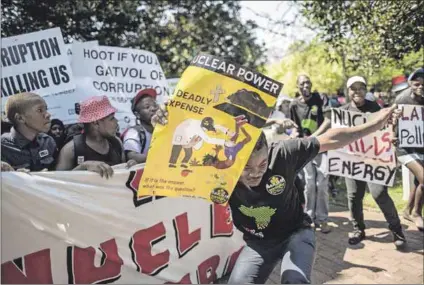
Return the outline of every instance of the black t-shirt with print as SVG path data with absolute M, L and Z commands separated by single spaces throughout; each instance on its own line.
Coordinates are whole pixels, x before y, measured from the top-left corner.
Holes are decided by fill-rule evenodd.
M 314 137 L 309 138 L 295 139 L 282 141 L 274 146 L 269 153 L 269 166 L 261 181 L 260 185 L 250 189 L 240 182 L 237 185 L 230 199 L 230 203 L 234 225 L 243 233 L 245 239 L 285 239 L 296 230 L 304 226 L 309 226 L 311 221 L 307 214 L 304 213 L 300 196 L 303 195 L 303 190 L 295 188 L 295 179 L 299 171 L 319 153 L 319 141 Z
M 379 111 L 381 108 L 379 104 L 373 101 L 365 100 L 365 104 L 359 107 L 353 104 L 352 102 L 339 107 L 340 109 L 344 109 L 350 111 L 365 113 L 373 113 Z
M 293 100 L 290 105 L 290 117 L 299 127 L 299 137 L 309 136 L 317 130 L 324 121 L 323 109 L 324 103 L 321 97 L 318 93 L 312 93 L 311 97 L 308 101 L 304 102 L 301 96 Z
M 396 97 L 395 102 L 396 104 L 415 105 L 419 105 L 423 106 L 424 104 L 421 103 L 416 100 L 412 97 L 412 92 L 410 88 L 408 88 Z M 420 154 L 424 154 L 424 148 L 403 148 L 397 147 L 396 150 L 396 155 L 399 156 L 416 153 Z

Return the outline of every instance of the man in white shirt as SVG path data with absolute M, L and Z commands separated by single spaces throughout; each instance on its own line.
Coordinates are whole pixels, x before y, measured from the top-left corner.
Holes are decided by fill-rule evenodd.
M 214 120 L 210 117 L 206 117 L 201 120 L 192 119 L 188 119 L 179 124 L 174 132 L 172 143 L 173 145 L 169 162 L 169 167 L 176 168 L 177 161 L 182 149 L 184 149 L 185 155 L 181 163 L 181 167 L 186 168 L 189 161 L 192 155 L 193 149 L 198 150 L 202 147 L 204 141 L 210 144 L 217 145 L 224 145 L 225 141 L 224 139 L 211 138 L 205 133 L 208 131 L 212 131 L 216 133 L 217 129 L 221 132 L 226 134 L 230 131 L 226 128 L 218 125 L 214 125 Z

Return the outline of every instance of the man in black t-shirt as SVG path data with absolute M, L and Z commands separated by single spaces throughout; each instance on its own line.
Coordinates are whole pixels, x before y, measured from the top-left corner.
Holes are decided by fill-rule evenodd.
M 279 260 L 282 260 L 281 267 L 281 283 L 310 283 L 315 251 L 315 236 L 311 226 L 311 218 L 303 212 L 299 191 L 295 186 L 295 178 L 298 172 L 319 153 L 345 146 L 358 138 L 369 134 L 382 128 L 390 119 L 395 107 L 381 111 L 373 120 L 365 124 L 350 128 L 332 129 L 320 136 L 282 141 L 269 150 L 265 136 L 262 132 L 245 167 L 230 199 L 230 203 L 234 225 L 243 233 L 246 244 L 239 256 L 228 283 L 264 283 Z M 152 124 L 166 124 L 168 120 L 168 114 L 162 106 L 152 118 Z
M 126 162 L 121 141 L 115 136 L 118 128 L 118 122 L 114 115 L 117 109 L 112 106 L 109 100 L 106 96 L 94 96 L 85 100 L 81 103 L 79 117 L 79 123 L 84 124 L 84 133 L 76 136 L 63 147 L 59 155 L 56 170 L 83 170 L 96 172 L 107 179 L 113 175 L 113 171 L 112 166 Z M 128 168 L 137 163 L 130 159 L 127 163 Z
M 406 241 L 402 229 L 399 217 L 393 201 L 389 195 L 387 186 L 356 180 L 349 178 L 345 178 L 348 197 L 348 204 L 354 229 L 349 235 L 348 243 L 352 245 L 357 244 L 365 238 L 365 228 L 363 209 L 363 200 L 367 186 L 372 196 L 385 216 L 393 235 L 395 244 L 397 248 L 403 247 Z M 365 99 L 367 88 L 365 78 L 358 76 L 352 76 L 347 82 L 348 94 L 351 101 L 339 108 L 350 111 L 366 113 L 371 113 L 378 112 L 381 108 L 377 102 Z
M 414 190 L 410 192 L 410 194 L 406 208 L 403 214 L 404 218 L 415 223 L 418 229 L 422 231 L 424 230 L 424 223 L 422 213 L 424 194 L 424 148 L 397 148 L 396 153 L 399 161 L 410 170 L 418 181 L 418 184 Z M 398 104 L 417 105 L 424 106 L 424 68 L 419 68 L 410 75 L 408 79 L 408 83 L 410 87 L 397 96 L 395 103 Z M 424 128 L 424 121 L 423 123 L 423 130 Z
M 319 154 L 304 167 L 303 173 L 305 188 L 305 207 L 306 211 L 310 216 L 316 226 L 321 228 L 321 233 L 326 233 L 330 232 L 330 228 L 327 223 L 329 206 L 329 180 L 326 171 L 326 167 L 327 161 L 326 154 Z M 299 137 L 308 137 L 312 136 L 317 137 L 325 131 L 321 126 L 329 120 L 324 117 L 324 101 L 320 95 L 315 92 L 311 92 L 312 84 L 310 78 L 305 75 L 299 75 L 297 81 L 298 88 L 301 95 L 293 100 L 290 105 L 290 117 L 299 127 Z

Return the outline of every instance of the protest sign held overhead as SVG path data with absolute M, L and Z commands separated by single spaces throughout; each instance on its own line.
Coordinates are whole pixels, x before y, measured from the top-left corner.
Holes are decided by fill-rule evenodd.
M 83 42 L 73 41 L 73 43 L 65 44 L 66 50 L 67 55 L 68 55 L 69 61 L 71 64 L 72 60 L 72 47 L 74 43 L 78 43 L 93 44 L 91 45 L 96 46 L 98 45 L 98 41 L 96 40 L 92 41 Z
M 64 124 L 72 124 L 78 122 L 78 115 L 76 112 L 76 105 L 88 98 L 92 96 L 99 95 L 105 95 L 97 92 L 91 88 L 92 84 L 91 82 L 91 78 L 87 77 L 81 77 L 75 76 L 74 72 L 74 79 L 76 88 L 70 92 L 67 97 L 58 97 L 61 101 L 64 110 L 67 111 L 62 112 L 58 118 L 60 118 Z M 69 61 L 72 67 L 73 51 L 73 47 L 77 45 L 82 45 L 86 47 L 93 47 L 98 46 L 98 41 L 94 41 L 82 42 L 75 41 L 71 44 L 66 44 L 66 50 Z
M 395 152 L 391 142 L 392 138 L 392 132 L 389 128 L 384 128 L 367 136 L 363 137 L 348 145 L 342 148 L 328 152 L 328 171 L 330 175 L 342 176 L 362 181 L 371 182 L 377 184 L 392 186 L 394 182 L 396 167 Z M 345 128 L 360 125 L 366 123 L 373 114 L 356 112 L 339 109 L 332 109 L 331 124 L 332 128 Z
M 402 115 L 399 120 L 399 129 L 398 133 L 399 145 L 400 147 L 409 148 L 424 148 L 424 106 L 414 105 L 398 105 L 402 110 Z
M 61 96 L 60 93 L 69 92 L 75 88 L 72 72 L 66 52 L 66 50 L 60 28 L 54 28 L 46 30 L 15 36 L 2 39 L 1 56 L 2 73 L 1 77 L 2 111 L 8 97 L 24 92 L 31 92 L 39 94 L 46 100 L 49 110 L 53 117 L 58 117 L 60 113 L 64 111 L 63 106 L 56 96 Z
M 169 122 L 166 126 L 156 125 L 143 178 L 139 186 L 139 195 L 151 195 L 200 197 L 221 204 L 227 203 L 232 192 L 259 136 L 262 128 L 270 114 L 281 90 L 282 84 L 252 70 L 207 54 L 200 54 L 194 58 L 191 64 L 184 72 L 168 104 Z M 241 119 L 242 115 L 247 119 L 247 123 Z
M 98 46 L 91 44 L 85 44 L 75 43 L 72 48 L 72 67 L 78 85 L 83 85 L 79 93 L 94 95 L 107 95 L 114 107 L 118 109 L 116 117 L 119 120 L 120 128 L 124 129 L 131 125 L 135 125 L 135 118 L 131 110 L 131 100 L 139 90 L 147 88 L 154 88 L 158 95 L 157 101 L 161 101 L 170 94 L 167 82 L 156 55 L 147 51 L 126 48 L 102 46 Z
M 94 173 L 78 171 L 68 172 L 43 172 L 28 174 L 14 172 L 2 173 L 2 234 L 1 281 L 5 284 L 86 284 L 115 283 L 128 284 L 191 283 L 209 284 L 231 271 L 244 244 L 241 233 L 234 230 L 228 206 L 216 205 L 198 199 L 154 197 L 148 196 L 137 198 L 137 187 L 144 170 L 140 166 L 130 170 L 115 170 L 114 176 L 107 180 Z

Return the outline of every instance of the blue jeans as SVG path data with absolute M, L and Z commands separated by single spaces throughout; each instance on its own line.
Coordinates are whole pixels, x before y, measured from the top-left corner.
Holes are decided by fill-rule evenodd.
M 315 257 L 315 232 L 310 228 L 301 228 L 286 239 L 284 240 L 248 240 L 246 245 L 240 254 L 235 265 L 228 282 L 230 284 L 251 283 L 259 283 L 264 284 L 275 267 L 278 261 L 282 259 L 280 275 L 282 284 L 300 284 L 311 283 L 311 279 L 312 269 Z
M 319 154 L 310 162 L 304 167 L 305 191 L 305 209 L 307 213 L 311 218 L 314 222 L 319 223 L 326 222 L 328 218 L 329 206 L 329 196 L 328 177 L 326 167 L 327 160 L 326 153 Z

